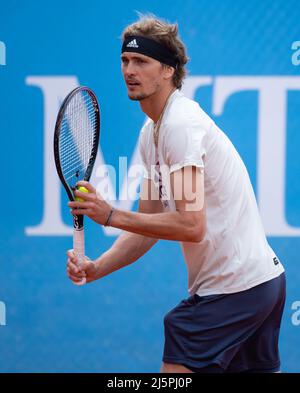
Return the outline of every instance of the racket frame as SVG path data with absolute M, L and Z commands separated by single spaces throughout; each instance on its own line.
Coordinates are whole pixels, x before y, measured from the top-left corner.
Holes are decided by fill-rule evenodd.
M 67 107 L 72 98 L 81 91 L 87 92 L 91 98 L 94 109 L 96 134 L 94 140 L 90 158 L 84 176 L 82 180 L 89 182 L 97 154 L 100 136 L 100 109 L 97 98 L 93 91 L 86 86 L 79 86 L 69 93 L 64 100 L 59 110 L 56 121 L 54 135 L 54 154 L 56 169 L 59 177 L 66 191 L 70 201 L 75 201 L 74 190 L 70 187 L 65 178 L 61 167 L 59 149 L 59 145 L 61 125 Z M 73 215 L 73 224 L 74 228 L 73 239 L 73 247 L 75 255 L 78 257 L 79 265 L 81 264 L 85 254 L 84 239 L 83 215 Z M 85 277 L 79 282 L 73 283 L 77 285 L 83 285 L 87 282 Z
M 90 95 L 95 111 L 95 126 L 97 130 L 96 137 L 94 141 L 90 159 L 83 179 L 80 180 L 89 181 L 97 155 L 99 141 L 100 135 L 100 110 L 97 98 L 93 91 L 86 86 L 79 86 L 73 90 L 67 95 L 62 104 L 59 110 L 55 126 L 54 139 L 54 151 L 55 163 L 58 175 L 66 191 L 70 201 L 75 201 L 74 192 L 65 179 L 61 168 L 59 151 L 59 147 L 60 129 L 63 118 L 67 107 L 72 98 L 81 91 L 86 91 Z M 83 226 L 83 215 L 74 216 L 74 228 L 80 230 Z

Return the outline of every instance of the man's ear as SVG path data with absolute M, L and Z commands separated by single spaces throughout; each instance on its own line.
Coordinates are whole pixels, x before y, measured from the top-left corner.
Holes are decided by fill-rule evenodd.
M 163 65 L 164 73 L 164 79 L 171 79 L 173 77 L 175 70 L 173 67 L 167 65 Z

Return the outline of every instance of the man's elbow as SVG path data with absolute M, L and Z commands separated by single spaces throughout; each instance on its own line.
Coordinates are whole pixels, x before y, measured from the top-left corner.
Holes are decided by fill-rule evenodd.
M 198 243 L 204 239 L 206 231 L 206 217 L 203 211 L 201 211 L 196 214 L 191 212 L 185 213 L 181 213 L 183 218 L 182 225 L 181 237 L 185 237 L 180 241 Z
M 191 227 L 189 231 L 188 232 L 188 238 L 186 241 L 195 243 L 199 243 L 200 242 L 204 239 L 205 235 L 206 229 L 204 225 L 196 225 L 192 227 Z

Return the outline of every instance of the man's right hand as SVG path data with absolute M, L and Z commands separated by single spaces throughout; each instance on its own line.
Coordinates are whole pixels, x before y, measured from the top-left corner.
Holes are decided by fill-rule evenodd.
M 75 283 L 79 283 L 85 276 L 87 283 L 91 282 L 97 279 L 96 274 L 96 267 L 94 263 L 87 257 L 85 257 L 83 262 L 79 265 L 78 259 L 76 255 L 74 254 L 73 250 L 68 250 L 67 255 L 68 255 L 67 266 L 67 274 L 71 280 Z

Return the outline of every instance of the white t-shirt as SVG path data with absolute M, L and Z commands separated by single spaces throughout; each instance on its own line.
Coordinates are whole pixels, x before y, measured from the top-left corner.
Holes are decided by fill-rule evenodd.
M 196 102 L 187 98 L 177 90 L 171 95 L 160 126 L 157 151 L 153 139 L 153 121 L 149 118 L 141 130 L 139 141 L 140 152 L 145 168 L 145 177 L 153 180 L 158 187 L 158 170 L 160 166 L 162 178 L 162 192 L 165 210 L 175 211 L 175 204 L 170 188 L 170 173 L 186 166 L 197 166 L 204 172 L 204 187 L 207 227 L 204 239 L 200 243 L 180 242 L 188 269 L 188 287 L 190 294 L 206 295 L 239 292 L 250 288 L 280 275 L 285 270 L 269 245 L 266 238 L 248 173 L 243 161 L 227 136 L 218 128 L 214 122 L 200 107 Z M 154 165 L 156 156 L 159 161 L 159 167 Z

